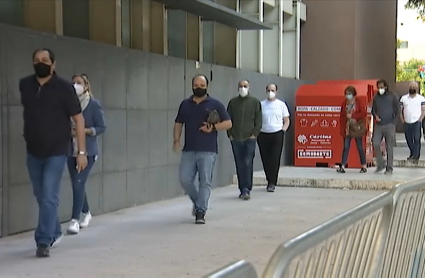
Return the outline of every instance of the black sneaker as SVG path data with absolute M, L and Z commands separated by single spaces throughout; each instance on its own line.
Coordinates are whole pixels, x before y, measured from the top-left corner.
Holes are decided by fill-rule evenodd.
M 250 194 L 249 190 L 246 189 L 241 195 L 241 198 L 244 200 L 250 200 Z
M 36 255 L 36 257 L 41 258 L 45 258 L 50 256 L 49 249 L 48 245 L 44 244 L 39 244 L 37 248 Z
M 202 211 L 196 211 L 196 217 L 195 224 L 205 224 L 205 213 Z
M 384 174 L 387 175 L 392 175 L 393 171 L 393 169 L 387 168 Z
M 273 184 L 269 184 L 267 187 L 267 192 L 275 192 L 275 187 L 277 187 Z
M 337 168 L 336 172 L 339 173 L 346 173 L 344 168 L 342 167 L 338 167 L 340 168 Z

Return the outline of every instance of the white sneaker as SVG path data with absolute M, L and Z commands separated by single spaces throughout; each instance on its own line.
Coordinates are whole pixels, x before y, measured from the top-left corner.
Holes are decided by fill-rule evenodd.
M 63 234 L 60 235 L 60 236 L 52 241 L 50 245 L 51 248 L 57 247 L 62 240 L 63 238 Z
M 92 216 L 90 212 L 86 212 L 88 213 L 82 213 L 82 216 L 80 220 L 79 225 L 82 228 L 87 228 L 89 225 L 92 218 Z
M 73 219 L 70 224 L 67 230 L 67 233 L 70 234 L 78 234 L 80 229 L 80 225 L 79 225 L 78 221 Z

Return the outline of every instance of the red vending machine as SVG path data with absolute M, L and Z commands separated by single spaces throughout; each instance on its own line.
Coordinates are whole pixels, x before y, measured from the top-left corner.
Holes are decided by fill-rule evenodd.
M 341 162 L 343 146 L 343 139 L 340 134 L 340 116 L 341 106 L 344 100 L 344 92 L 346 87 L 350 85 L 354 85 L 358 93 L 357 97 L 363 98 L 364 103 L 368 103 L 368 88 L 365 84 L 359 85 L 355 84 L 341 84 L 338 82 L 330 82 L 313 85 L 304 85 L 300 87 L 296 93 L 295 100 L 295 166 L 310 167 L 333 167 Z M 354 140 L 353 139 L 350 151 L 347 168 L 360 168 L 360 163 Z M 364 137 L 364 143 L 367 161 L 368 164 L 372 164 L 373 159 L 370 141 L 371 132 Z M 367 127 L 370 127 L 371 118 L 368 115 Z

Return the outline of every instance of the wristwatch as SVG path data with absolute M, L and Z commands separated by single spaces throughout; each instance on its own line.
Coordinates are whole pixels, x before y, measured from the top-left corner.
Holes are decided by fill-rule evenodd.
M 87 155 L 87 152 L 85 151 L 78 151 L 78 155 Z

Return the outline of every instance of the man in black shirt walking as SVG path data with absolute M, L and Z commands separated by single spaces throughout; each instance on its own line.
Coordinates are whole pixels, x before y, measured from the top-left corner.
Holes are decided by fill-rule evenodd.
M 35 231 L 35 239 L 37 246 L 36 257 L 48 257 L 50 248 L 59 242 L 62 237 L 61 228 L 57 213 L 59 202 L 60 183 L 66 160 L 71 137 L 71 124 L 70 119 L 72 118 L 76 124 L 76 134 L 78 145 L 77 170 L 81 171 L 87 166 L 87 160 L 85 148 L 85 132 L 84 119 L 81 113 L 80 103 L 73 87 L 69 82 L 57 76 L 55 72 L 55 60 L 54 53 L 48 49 L 38 49 L 33 54 L 33 65 L 35 73 L 20 80 L 19 86 L 23 108 L 24 126 L 24 138 L 26 142 L 27 156 L 26 163 L 33 189 L 39 208 L 39 218 L 38 225 Z

